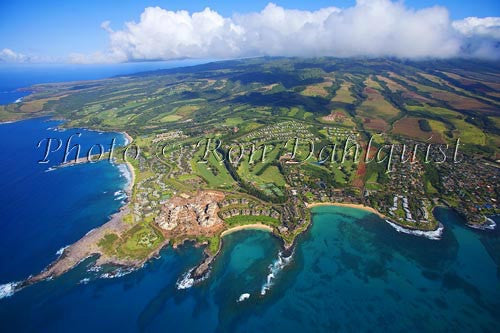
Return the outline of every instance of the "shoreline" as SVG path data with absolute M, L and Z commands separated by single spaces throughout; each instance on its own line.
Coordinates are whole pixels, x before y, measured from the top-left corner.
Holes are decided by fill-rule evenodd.
M 260 223 L 254 223 L 250 224 L 242 225 L 232 227 L 223 231 L 220 235 L 221 238 L 233 233 L 236 232 L 243 230 L 255 230 L 266 231 L 272 233 L 273 233 L 274 229 L 274 228 L 264 224 Z
M 228 235 L 242 230 L 256 230 L 268 232 L 275 236 L 273 227 L 260 223 L 253 223 L 251 224 L 241 225 L 233 227 L 226 229 L 219 234 L 219 238 L 220 240 L 218 248 L 215 253 L 211 253 L 207 250 L 208 248 L 207 246 L 204 251 L 205 257 L 200 263 L 192 268 L 183 279 L 192 279 L 193 284 L 202 281 L 206 278 L 210 271 L 213 263 L 219 255 L 222 250 L 223 244 L 223 238 Z M 201 242 L 200 245 L 204 245 Z
M 423 230 L 416 228 L 412 228 L 398 223 L 371 207 L 362 204 L 346 203 L 326 203 L 315 203 L 307 204 L 306 207 L 310 209 L 316 207 L 325 206 L 344 207 L 363 210 L 374 214 L 381 218 L 395 230 L 400 233 L 403 233 L 415 236 L 424 237 L 428 239 L 434 240 L 438 240 L 441 238 L 444 228 L 444 226 L 438 221 L 437 229 L 431 230 Z
M 309 209 L 316 207 L 327 206 L 344 207 L 358 209 L 366 211 L 375 214 L 381 218 L 383 219 L 387 219 L 389 218 L 372 207 L 361 204 L 348 203 L 328 202 L 320 202 L 316 203 L 310 203 L 305 205 Z
M 128 202 L 120 207 L 119 211 L 112 215 L 109 220 L 99 227 L 90 231 L 83 238 L 64 249 L 60 256 L 40 273 L 16 284 L 13 288 L 13 292 L 40 281 L 61 275 L 73 268 L 84 259 L 94 255 L 98 255 L 95 265 L 100 266 L 107 264 L 111 264 L 132 269 L 139 268 L 162 250 L 171 241 L 167 240 L 158 249 L 142 260 L 125 260 L 106 255 L 97 245 L 97 240 L 101 238 L 108 232 L 123 232 L 133 226 L 124 223 L 123 218 L 130 210 L 131 193 L 135 180 L 135 171 L 130 162 L 123 162 L 130 173 L 131 178 L 126 190 L 129 197 Z M 273 227 L 260 223 L 254 223 L 235 226 L 224 230 L 219 234 L 220 242 L 216 253 L 210 253 L 205 249 L 205 258 L 198 264 L 181 277 L 182 280 L 190 280 L 189 287 L 206 279 L 210 273 L 212 265 L 221 252 L 223 245 L 223 238 L 228 235 L 243 230 L 258 230 L 268 232 L 283 241 L 283 254 L 287 257 L 293 253 L 293 249 L 299 236 L 308 231 L 313 222 L 312 217 L 306 228 L 296 235 L 293 242 L 288 246 L 282 236 L 275 233 Z M 360 209 L 377 215 L 399 232 L 407 233 L 432 239 L 439 239 L 442 228 L 442 224 L 437 230 L 429 232 L 407 230 L 399 226 L 394 226 L 382 214 L 371 207 L 362 204 L 342 203 L 312 203 L 305 205 L 309 209 L 320 206 L 333 206 Z M 177 284 L 182 283 L 180 279 Z
M 127 142 L 123 145 L 126 146 L 133 142 L 133 137 L 132 137 L 125 131 L 121 131 L 123 132 L 118 132 L 120 133 L 124 136 Z
M 118 260 L 112 256 L 107 255 L 98 247 L 98 240 L 102 238 L 106 233 L 112 232 L 119 233 L 130 229 L 133 225 L 127 225 L 122 218 L 130 212 L 130 203 L 132 199 L 132 192 L 135 182 L 136 177 L 133 165 L 129 161 L 121 163 L 112 163 L 121 173 L 120 166 L 124 165 L 125 169 L 128 174 L 128 181 L 126 185 L 123 189 L 127 195 L 127 201 L 114 213 L 108 217 L 102 225 L 91 230 L 76 242 L 65 247 L 59 257 L 38 274 L 29 277 L 17 285 L 16 291 L 32 284 L 49 278 L 56 277 L 65 273 L 76 266 L 80 261 L 95 255 L 99 255 L 94 265 L 99 266 L 106 264 L 115 264 L 119 266 L 137 267 L 150 259 L 155 254 L 153 253 L 142 261 L 144 262 L 129 260 Z M 89 161 L 79 159 L 76 164 L 86 163 Z M 68 163 L 62 165 L 62 167 L 72 165 Z M 164 247 L 165 243 L 160 249 Z
M 17 122 L 17 120 L 9 120 L 5 121 L 1 121 L 0 124 L 1 125 L 5 124 L 9 124 Z
M 128 161 L 123 164 L 125 164 L 130 176 L 130 179 L 127 185 L 127 186 L 126 190 L 128 195 L 130 196 L 129 201 L 130 202 L 134 185 L 135 183 L 136 178 L 135 171 L 133 165 L 129 162 Z
M 280 235 L 274 233 L 274 228 L 261 223 L 254 223 L 245 225 L 241 225 L 226 229 L 219 235 L 220 239 L 219 247 L 216 253 L 213 254 L 205 251 L 205 258 L 197 265 L 188 272 L 183 278 L 184 280 L 188 279 L 192 279 L 192 283 L 195 284 L 204 280 L 209 273 L 212 265 L 222 250 L 223 244 L 223 237 L 235 232 L 243 230 L 260 230 L 269 232 L 276 236 L 280 240 L 282 241 L 283 253 L 287 256 L 292 254 L 298 237 L 308 231 L 312 225 L 313 222 L 311 217 L 307 227 L 296 235 L 291 243 L 288 244 L 286 240 Z M 360 209 L 375 214 L 385 220 L 388 218 L 371 207 L 360 204 L 342 203 L 318 202 L 316 203 L 310 203 L 306 204 L 306 208 L 310 210 L 312 208 L 322 206 L 331 206 L 346 207 L 356 209 Z

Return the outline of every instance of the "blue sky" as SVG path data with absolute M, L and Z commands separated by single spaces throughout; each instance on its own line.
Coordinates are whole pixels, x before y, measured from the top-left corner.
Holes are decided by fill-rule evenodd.
M 147 6 L 158 6 L 170 10 L 178 10 L 183 9 L 193 12 L 209 7 L 225 17 L 230 17 L 235 13 L 244 13 L 261 11 L 269 1 L 254 0 L 241 2 L 226 0 L 198 1 L 169 1 L 111 0 L 60 1 L 56 0 L 38 1 L 17 0 L 17 1 L 0 1 L 0 49 L 8 48 L 20 53 L 40 55 L 52 57 L 65 56 L 72 52 L 87 53 L 107 49 L 109 36 L 100 26 L 103 21 L 111 21 L 111 26 L 114 30 L 123 28 L 125 21 L 138 21 L 140 15 Z M 438 5 L 446 7 L 449 11 L 452 20 L 456 20 L 471 16 L 483 17 L 490 16 L 500 16 L 500 0 L 477 0 L 471 1 L 449 0 L 406 0 L 405 4 L 410 9 L 418 9 Z M 347 8 L 355 5 L 355 1 L 345 0 L 326 0 L 312 1 L 272 1 L 278 5 L 288 9 L 316 10 L 324 7 L 335 6 L 341 8 Z

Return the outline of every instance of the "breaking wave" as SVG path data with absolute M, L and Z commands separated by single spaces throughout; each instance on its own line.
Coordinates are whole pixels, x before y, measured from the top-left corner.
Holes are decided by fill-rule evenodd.
M 119 190 L 114 193 L 115 199 L 113 200 L 119 201 L 123 200 L 127 198 L 127 194 L 123 190 Z
M 250 298 L 250 294 L 248 293 L 244 293 L 242 294 L 241 294 L 237 301 L 237 302 L 241 302 L 246 300 Z
M 68 248 L 69 246 L 70 245 L 66 246 L 65 246 L 59 249 L 56 253 L 57 256 L 61 256 L 63 254 L 64 250 Z
M 134 271 L 134 269 L 132 268 L 119 268 L 109 272 L 107 272 L 100 275 L 100 278 L 108 279 L 117 278 L 124 276 Z
M 89 272 L 99 272 L 103 269 L 101 268 L 103 267 L 95 265 L 91 264 L 91 266 L 86 270 Z
M 96 228 L 92 228 L 92 229 L 88 231 L 85 235 L 86 236 L 91 233 L 95 230 L 96 230 Z
M 79 283 L 80 284 L 87 284 L 90 280 L 90 278 L 84 278 L 80 280 Z
M 176 283 L 176 286 L 178 290 L 186 289 L 191 288 L 194 284 L 195 280 L 192 276 L 192 271 L 195 269 L 193 268 L 188 271 L 189 272 L 184 273 Z
M 276 260 L 271 264 L 269 266 L 270 273 L 267 276 L 266 281 L 263 285 L 261 289 L 261 295 L 265 295 L 267 292 L 271 287 L 273 285 L 273 281 L 277 276 L 280 271 L 290 263 L 293 256 L 293 252 L 287 257 L 285 257 L 281 251 L 280 251 L 278 255 L 278 259 Z
M 210 270 L 209 270 L 201 277 L 196 279 L 192 276 L 192 272 L 196 269 L 192 268 L 181 276 L 176 283 L 176 286 L 178 290 L 186 289 L 190 288 L 195 284 L 205 280 L 209 275 L 210 274 Z
M 125 134 L 124 136 L 123 134 L 124 144 L 122 145 L 127 146 L 130 142 L 130 141 Z
M 50 127 L 46 130 L 48 130 L 56 132 L 63 132 L 67 130 L 63 128 L 60 128 L 56 126 L 57 127 Z
M 495 221 L 493 219 L 485 217 L 485 222 L 483 225 L 469 224 L 467 225 L 470 226 L 472 228 L 480 230 L 493 230 L 495 229 L 497 225 Z
M 486 219 L 488 223 L 488 224 L 485 228 L 490 230 L 494 230 L 495 229 L 497 225 L 495 221 L 494 220 L 490 218 L 486 218 Z
M 125 188 L 126 188 L 131 185 L 132 180 L 132 176 L 130 171 L 127 165 L 125 164 L 118 164 L 117 166 L 121 174 L 121 176 L 125 178 L 126 180 Z
M 437 229 L 433 231 L 427 231 L 408 229 L 398 225 L 388 220 L 384 220 L 390 225 L 398 232 L 424 237 L 433 240 L 440 240 L 444 229 L 444 227 L 440 222 Z
M 12 282 L 1 285 L 0 286 L 0 299 L 1 299 L 12 296 L 17 290 L 16 289 L 16 288 L 19 284 L 19 282 Z

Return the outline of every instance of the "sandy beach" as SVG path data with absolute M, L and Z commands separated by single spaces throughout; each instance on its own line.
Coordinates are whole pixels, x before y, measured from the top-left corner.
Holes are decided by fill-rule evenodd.
M 133 142 L 133 139 L 127 132 L 123 131 L 125 132 L 121 132 L 128 142 L 127 141 L 127 145 Z
M 261 230 L 271 232 L 273 232 L 273 228 L 267 225 L 266 225 L 259 223 L 253 223 L 255 224 L 250 224 L 242 225 L 230 228 L 226 230 L 221 233 L 221 237 L 223 237 L 234 232 L 236 232 L 242 230 Z
M 371 207 L 360 204 L 346 203 L 325 202 L 323 203 L 313 203 L 307 204 L 307 208 L 311 208 L 321 206 L 331 206 L 346 207 L 364 210 L 370 212 L 379 216 L 380 218 L 387 219 L 387 217 L 373 208 Z
M 130 181 L 127 187 L 126 191 L 129 196 L 129 201 L 131 198 L 132 192 L 136 177 L 135 175 L 135 171 L 133 165 L 129 162 L 125 162 L 126 166 L 129 171 L 130 175 Z

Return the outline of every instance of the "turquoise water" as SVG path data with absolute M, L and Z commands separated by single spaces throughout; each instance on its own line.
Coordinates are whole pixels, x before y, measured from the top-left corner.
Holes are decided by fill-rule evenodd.
M 437 209 L 435 215 L 445 226 L 443 238 L 437 241 L 399 233 L 378 217 L 365 211 L 342 207 L 319 207 L 314 209 L 312 227 L 300 237 L 290 262 L 275 270 L 268 293 L 261 293 L 271 271 L 270 264 L 276 266 L 281 247 L 280 241 L 264 231 L 241 231 L 224 237 L 223 249 L 207 279 L 194 287 L 183 290 L 176 289 L 178 279 L 203 259 L 202 250 L 188 243 L 177 249 L 167 248 L 141 269 L 115 278 L 102 278 L 111 267 L 98 271 L 92 270 L 92 257 L 63 276 L 31 286 L 0 300 L 0 321 L 4 332 L 85 332 L 89 331 L 154 332 L 254 332 L 411 331 L 440 332 L 449 331 L 472 332 L 496 332 L 500 326 L 500 231 L 482 232 L 464 227 L 461 218 L 448 209 Z M 117 169 L 109 163 L 76 166 L 45 172 L 48 167 L 35 163 L 41 156 L 34 146 L 39 139 L 49 135 L 63 138 L 78 130 L 55 132 L 51 129 L 57 122 L 38 119 L 0 126 L 0 168 L 2 215 L 0 223 L 0 284 L 19 280 L 40 270 L 55 258 L 57 249 L 73 242 L 93 228 L 103 223 L 122 203 L 115 194 L 126 182 Z M 85 146 L 110 139 L 117 134 L 86 131 L 81 143 Z M 248 300 L 236 302 L 243 293 L 251 294 Z
M 161 257 L 153 260 L 142 269 L 115 279 L 98 279 L 99 273 L 88 272 L 89 260 L 62 277 L 23 290 L 0 303 L 2 317 L 9 318 L 9 327 L 22 331 L 59 331 L 118 330 L 127 332 L 142 331 L 197 331 L 212 332 L 284 331 L 293 332 L 316 331 L 450 331 L 495 331 L 499 324 L 498 302 L 500 298 L 498 266 L 488 253 L 487 247 L 498 247 L 498 235 L 482 235 L 455 224 L 458 217 L 447 210 L 437 211 L 438 216 L 449 221 L 442 241 L 433 241 L 397 233 L 376 216 L 355 209 L 322 207 L 315 210 L 313 227 L 299 241 L 292 261 L 279 273 L 266 296 L 259 295 L 270 265 L 277 258 L 280 247 L 278 240 L 263 231 L 244 231 L 227 236 L 224 240 L 224 249 L 214 266 L 210 277 L 199 285 L 185 290 L 177 290 L 175 286 L 178 277 L 195 265 L 202 258 L 201 250 L 188 244 L 176 250 L 168 248 L 161 252 Z M 250 298 L 240 303 L 235 302 L 242 293 L 250 293 Z M 80 282 L 83 277 L 91 277 L 87 285 Z

